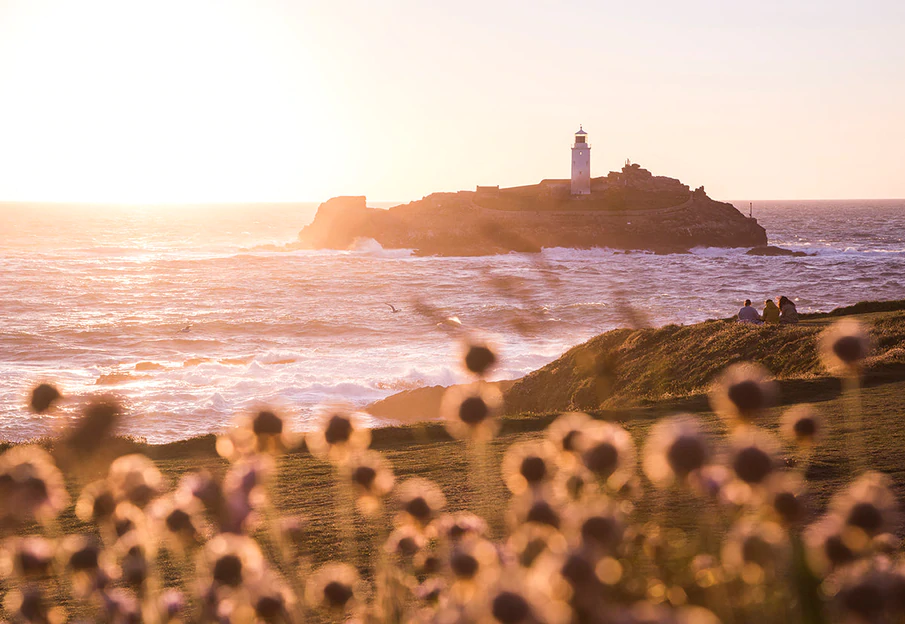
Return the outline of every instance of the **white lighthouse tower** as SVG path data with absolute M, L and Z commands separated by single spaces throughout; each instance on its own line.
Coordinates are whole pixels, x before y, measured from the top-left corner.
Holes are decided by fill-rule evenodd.
M 590 146 L 587 142 L 587 134 L 580 125 L 580 129 L 575 134 L 575 139 L 572 148 L 571 189 L 571 195 L 581 195 L 590 194 Z

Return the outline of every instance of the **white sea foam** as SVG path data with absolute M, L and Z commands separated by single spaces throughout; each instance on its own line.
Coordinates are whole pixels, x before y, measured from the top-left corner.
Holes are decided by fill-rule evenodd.
M 38 215 L 15 215 L 16 227 L 0 231 L 0 439 L 19 440 L 48 433 L 72 416 L 83 398 L 112 392 L 126 402 L 129 412 L 123 431 L 158 442 L 220 430 L 239 413 L 265 403 L 279 405 L 301 427 L 310 420 L 313 408 L 322 401 L 345 399 L 359 406 L 413 387 L 454 384 L 467 380 L 457 363 L 463 330 L 486 332 L 503 355 L 493 379 L 512 379 L 546 364 L 574 345 L 627 321 L 628 310 L 652 323 L 686 323 L 732 315 L 745 298 L 758 300 L 783 294 L 797 299 L 801 311 L 826 310 L 866 299 L 905 299 L 905 201 L 894 204 L 799 204 L 756 207 L 757 219 L 768 229 L 771 244 L 816 254 L 804 258 L 746 256 L 743 249 L 696 249 L 690 254 L 617 253 L 610 249 L 545 249 L 541 255 L 521 254 L 456 258 L 413 257 L 410 250 L 385 250 L 371 240 L 350 251 L 242 251 L 258 244 L 291 242 L 314 210 L 298 215 L 293 207 L 268 207 L 201 217 L 176 212 L 132 218 L 128 210 L 112 221 L 91 213 L 56 212 L 52 229 Z M 36 418 L 24 415 L 24 395 L 35 382 L 54 379 L 71 399 L 60 415 Z M 118 383 L 95 385 L 99 376 L 121 373 Z M 438 327 L 438 319 L 459 317 L 462 327 Z M 136 362 L 162 364 L 163 370 L 135 371 Z M 190 323 L 191 332 L 177 332 Z

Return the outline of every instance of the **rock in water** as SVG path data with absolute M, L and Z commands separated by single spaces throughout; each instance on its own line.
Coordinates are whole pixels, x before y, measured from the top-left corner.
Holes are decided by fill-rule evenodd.
M 802 251 L 795 251 L 779 247 L 766 245 L 764 246 L 758 246 L 749 250 L 746 255 L 759 256 L 779 256 L 802 257 L 811 255 Z
M 415 249 L 419 255 L 469 256 L 519 252 L 536 252 L 549 247 L 637 249 L 673 252 L 699 246 L 722 247 L 764 247 L 767 243 L 766 231 L 753 219 L 743 216 L 733 205 L 710 199 L 702 188 L 692 191 L 678 180 L 654 175 L 634 164 L 592 181 L 590 195 L 571 196 L 569 180 L 545 180 L 536 185 L 503 189 L 435 193 L 417 201 L 385 210 L 366 207 L 366 197 L 336 197 L 320 205 L 313 222 L 302 230 L 295 248 L 350 249 L 358 238 L 371 238 L 387 249 Z

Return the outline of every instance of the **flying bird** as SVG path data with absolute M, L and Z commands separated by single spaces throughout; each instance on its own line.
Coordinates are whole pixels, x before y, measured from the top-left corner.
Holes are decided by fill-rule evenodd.
M 391 312 L 393 313 L 397 313 L 401 311 L 393 306 L 393 305 L 389 303 L 385 303 L 385 305 L 389 306 L 391 308 Z

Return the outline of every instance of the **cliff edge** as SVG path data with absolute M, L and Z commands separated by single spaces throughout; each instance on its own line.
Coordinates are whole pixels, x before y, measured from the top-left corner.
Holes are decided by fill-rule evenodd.
M 571 196 L 569 180 L 545 180 L 536 185 L 501 189 L 497 187 L 478 187 L 476 191 L 430 194 L 424 199 L 386 209 L 367 208 L 365 196 L 336 197 L 320 205 L 313 222 L 302 230 L 295 248 L 348 249 L 359 239 L 372 238 L 386 248 L 414 249 L 418 255 L 470 256 L 517 252 L 537 252 L 546 247 L 641 249 L 663 252 L 679 252 L 698 246 L 727 247 L 754 247 L 767 245 L 766 231 L 756 221 L 741 214 L 733 205 L 709 199 L 702 187 L 693 191 L 676 179 L 653 175 L 635 163 L 605 177 L 592 179 L 590 195 Z

